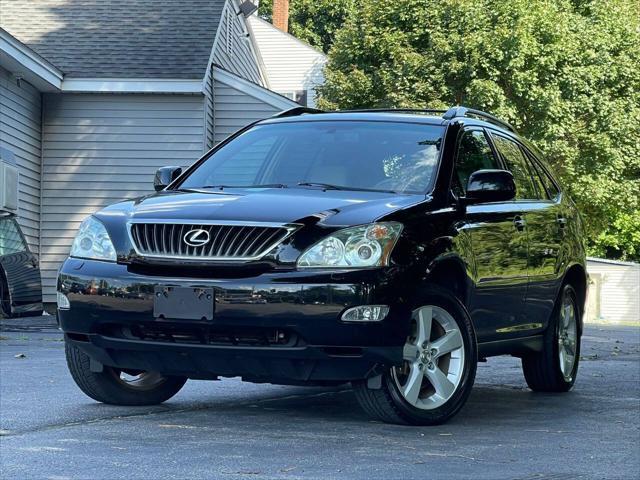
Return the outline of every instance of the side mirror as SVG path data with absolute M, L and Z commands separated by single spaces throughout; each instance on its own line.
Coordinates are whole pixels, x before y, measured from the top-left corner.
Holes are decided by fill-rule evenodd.
M 466 197 L 463 199 L 466 204 L 507 201 L 515 199 L 516 188 L 513 176 L 511 172 L 504 170 L 488 170 L 479 170 L 471 174 L 468 181 L 466 192 Z
M 155 191 L 160 191 L 167 187 L 171 183 L 182 173 L 182 167 L 172 166 L 165 166 L 167 167 L 162 167 L 157 170 L 154 179 L 154 187 Z

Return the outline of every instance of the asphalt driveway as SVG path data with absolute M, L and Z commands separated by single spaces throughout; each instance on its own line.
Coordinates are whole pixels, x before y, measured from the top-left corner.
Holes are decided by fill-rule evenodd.
M 576 387 L 570 394 L 534 394 L 526 388 L 517 358 L 501 357 L 480 364 L 475 388 L 466 407 L 450 424 L 429 428 L 401 427 L 371 421 L 361 412 L 349 388 L 304 388 L 246 384 L 234 379 L 212 382 L 192 381 L 172 400 L 159 407 L 112 407 L 93 402 L 76 388 L 66 370 L 61 334 L 51 326 L 51 316 L 1 322 L 0 343 L 0 477 L 9 479 L 74 478 L 108 479 L 271 478 L 285 479 L 308 478 L 396 478 L 433 479 L 452 478 L 497 479 L 640 478 L 640 328 L 589 326 L 584 337 L 583 358 Z

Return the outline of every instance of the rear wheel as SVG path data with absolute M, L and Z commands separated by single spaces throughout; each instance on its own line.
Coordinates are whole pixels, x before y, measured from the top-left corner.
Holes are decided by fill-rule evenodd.
M 574 384 L 578 370 L 581 338 L 581 311 L 578 304 L 576 292 L 571 285 L 565 285 L 558 300 L 544 338 L 544 349 L 540 352 L 522 358 L 523 371 L 528 385 L 533 391 L 550 392 L 565 392 L 571 389 Z
M 65 348 L 68 367 L 74 381 L 85 394 L 97 401 L 109 404 L 134 406 L 159 404 L 173 397 L 185 384 L 187 379 L 183 377 L 172 377 L 164 376 L 157 372 L 152 372 L 129 370 L 122 370 L 103 365 L 102 372 L 91 371 L 90 364 L 90 357 L 74 345 L 66 343 Z
M 477 358 L 476 338 L 469 317 L 462 305 L 454 297 L 437 295 L 430 298 L 430 302 L 414 310 L 412 314 L 412 326 L 403 350 L 403 365 L 391 368 L 383 374 L 380 388 L 372 389 L 367 386 L 367 382 L 360 382 L 354 385 L 356 396 L 363 409 L 372 416 L 386 422 L 417 425 L 433 425 L 443 423 L 452 417 L 462 408 L 470 393 L 475 377 Z

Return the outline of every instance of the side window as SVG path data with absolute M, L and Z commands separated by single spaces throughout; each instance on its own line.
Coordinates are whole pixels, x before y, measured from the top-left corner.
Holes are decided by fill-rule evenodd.
M 541 171 L 541 175 L 544 183 L 550 198 L 552 199 L 556 199 L 560 192 L 558 188 L 554 182 L 549 175 L 545 171 Z
M 497 161 L 493 154 L 492 150 L 483 131 L 479 130 L 471 130 L 463 133 L 459 143 L 452 186 L 454 192 L 458 195 L 464 195 L 470 175 L 477 170 L 486 169 L 495 169 L 499 168 Z
M 538 166 L 533 162 L 531 158 L 527 154 L 527 164 L 532 175 L 533 182 L 538 193 L 538 198 L 543 199 L 547 199 L 551 198 L 546 189 L 543 183 L 542 179 L 542 175 L 540 171 Z
M 525 153 L 530 163 L 533 172 L 535 172 L 534 177 L 535 179 L 543 184 L 548 199 L 556 199 L 560 192 L 555 182 L 551 177 L 547 170 L 543 167 L 542 163 L 536 155 L 530 149 L 525 149 Z
M 512 172 L 516 186 L 516 199 L 536 199 L 540 198 L 536 190 L 525 158 L 518 144 L 508 138 L 498 135 L 492 135 L 496 147 L 506 164 L 508 169 Z
M 541 165 L 535 160 L 533 160 L 535 165 L 548 194 L 548 197 L 553 200 L 557 198 L 560 192 L 555 183 L 551 178 L 547 171 L 543 169 Z
M 0 256 L 23 252 L 26 251 L 26 247 L 21 236 L 17 226 L 13 219 L 0 219 Z

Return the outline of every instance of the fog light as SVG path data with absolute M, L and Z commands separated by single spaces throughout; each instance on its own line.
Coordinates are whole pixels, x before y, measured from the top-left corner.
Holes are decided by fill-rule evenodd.
M 387 315 L 389 311 L 389 307 L 385 305 L 364 305 L 347 309 L 342 315 L 341 320 L 347 322 L 377 322 L 383 320 Z
M 70 308 L 70 303 L 68 298 L 63 293 L 59 292 L 57 292 L 57 305 L 58 309 L 65 310 L 71 309 Z

